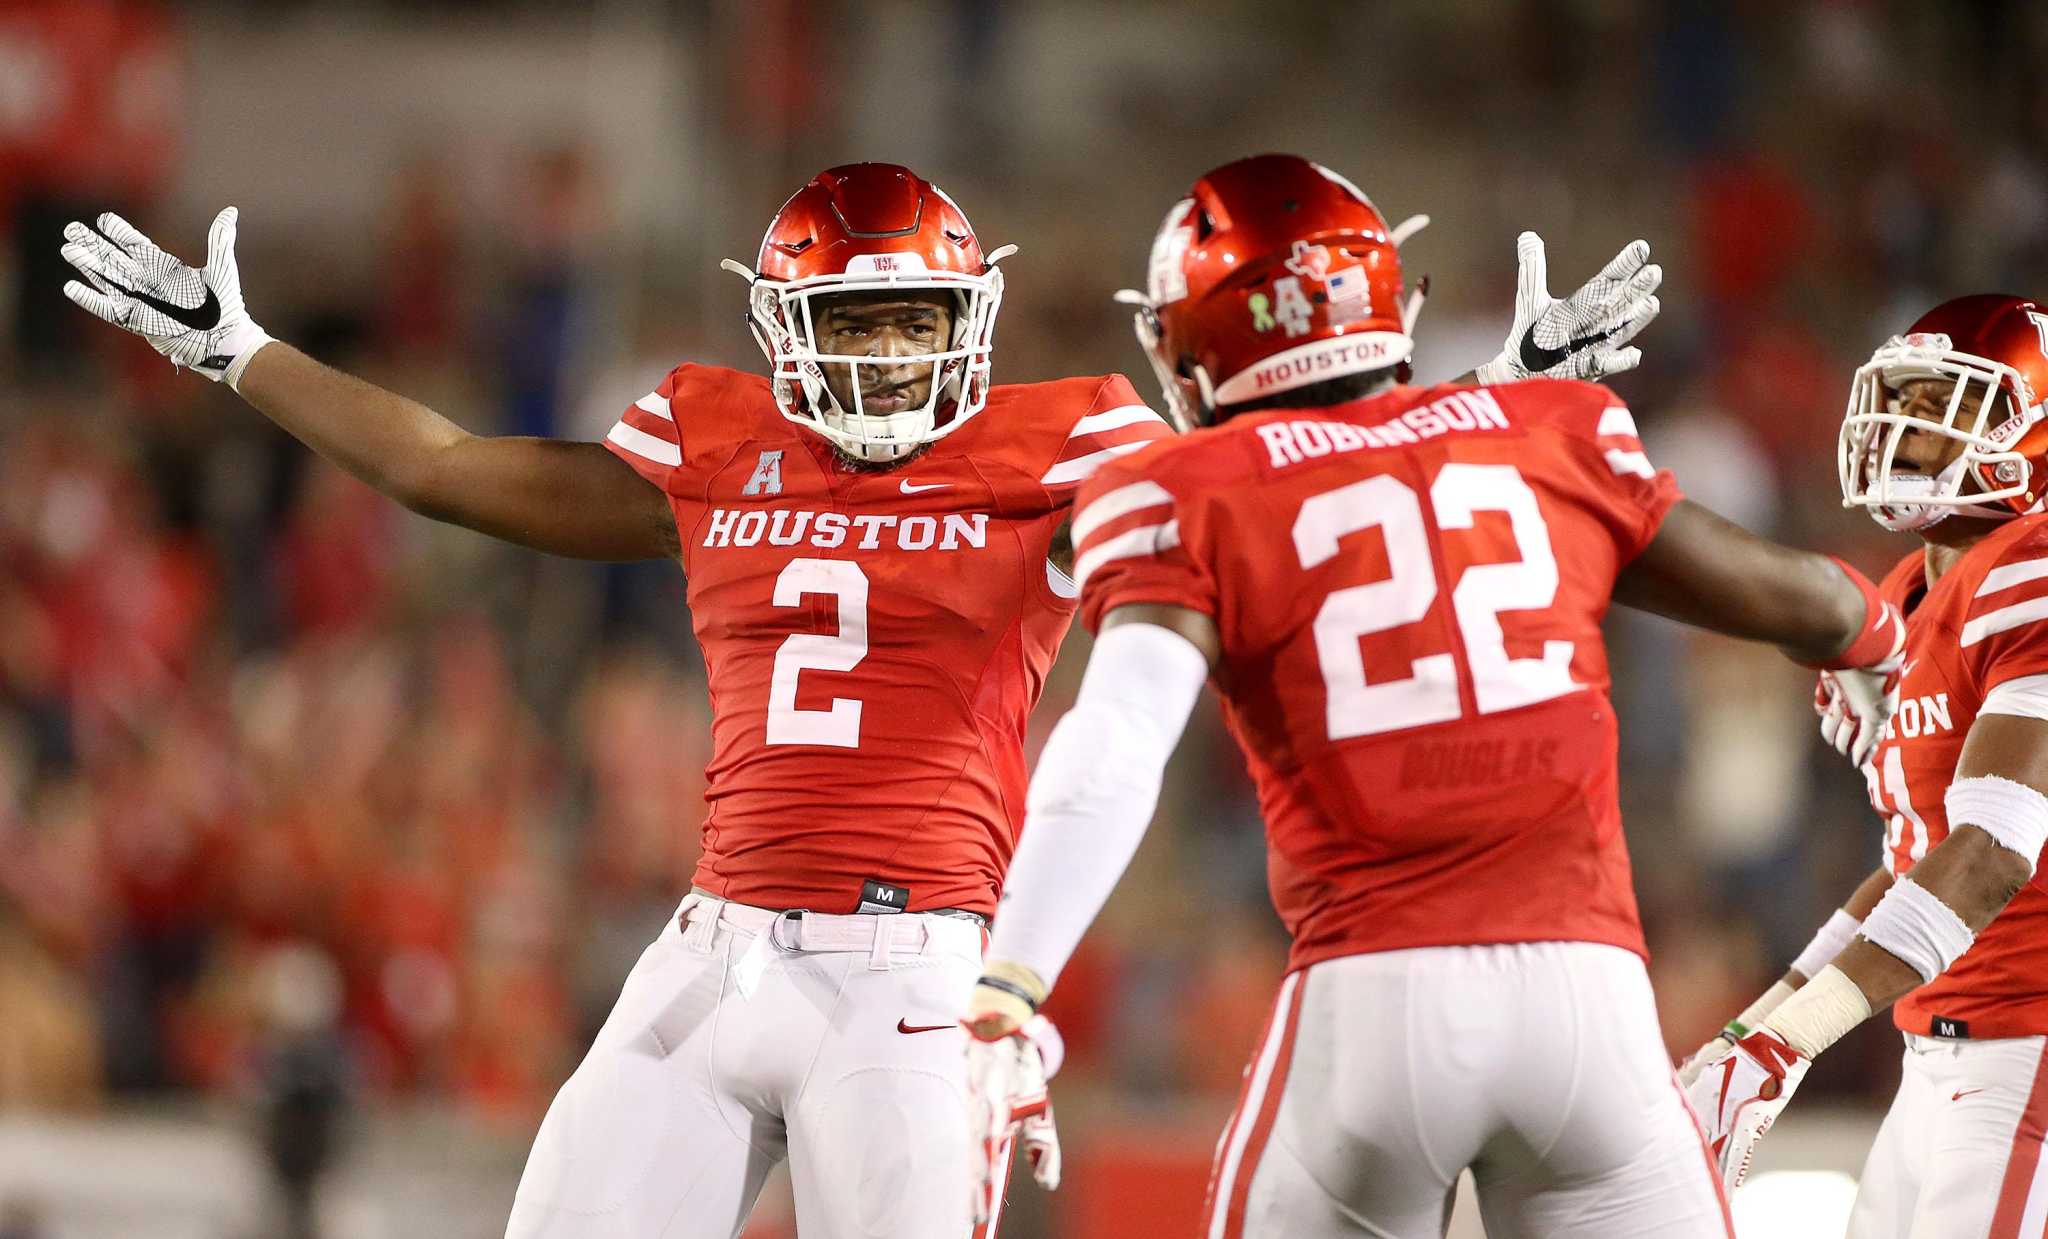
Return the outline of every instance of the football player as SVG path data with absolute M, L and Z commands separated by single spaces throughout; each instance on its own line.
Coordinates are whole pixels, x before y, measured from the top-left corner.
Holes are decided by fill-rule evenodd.
M 1888 1006 L 1906 1041 L 1901 1086 L 1867 1159 L 1849 1232 L 1856 1239 L 2039 1237 L 2048 1227 L 2048 1168 L 2041 1151 L 2048 1120 L 2048 888 L 2035 869 L 2048 829 L 2048 676 L 2048 424 L 2048 306 L 2016 296 L 1974 295 L 1940 304 L 1882 347 L 1856 373 L 1839 443 L 1844 504 L 1865 508 L 1886 529 L 1916 533 L 1921 543 L 1887 575 L 1881 590 L 1908 617 L 1897 713 L 1879 730 L 1840 714 L 1834 677 L 1822 677 L 1823 735 L 1860 761 L 1885 831 L 1881 862 L 1784 976 L 1681 1069 L 1731 1186 L 1744 1176 L 1754 1144 L 1789 1099 L 1813 1057 L 1869 1015 Z
M 428 408 L 321 365 L 257 328 L 242 302 L 232 207 L 214 221 L 204 268 L 183 264 L 116 216 L 69 228 L 64 253 L 84 276 L 66 291 L 83 308 L 143 336 L 177 363 L 218 381 L 325 456 L 412 509 L 544 551 L 593 559 L 676 558 L 686 572 L 690 612 L 706 658 L 714 716 L 703 852 L 690 893 L 632 971 L 603 1030 L 543 1121 L 511 1212 L 511 1235 L 723 1237 L 738 1233 L 771 1167 L 788 1157 L 804 1235 L 956 1239 L 970 1228 L 961 1013 L 981 966 L 983 933 L 1017 837 L 1025 789 L 1024 726 L 1077 602 L 1065 532 L 1075 491 L 1093 472 L 1169 431 L 1120 375 L 995 387 L 989 365 L 1007 247 L 985 253 L 959 207 L 904 167 L 868 163 L 826 170 L 781 207 L 744 279 L 767 376 L 686 363 L 625 411 L 602 444 L 472 436 Z M 1656 312 L 1656 269 L 1639 243 L 1578 293 L 1519 324 L 1513 355 L 1492 368 L 1607 372 L 1636 363 L 1626 339 Z M 1031 1113 L 1052 1041 L 1007 1043 L 1038 1177 L 1056 1179 L 1057 1157 L 1046 1115 Z
M 1720 1182 L 1662 1052 L 1616 800 L 1616 729 L 1599 621 L 1614 600 L 1735 635 L 1774 642 L 1808 666 L 1857 669 L 1896 657 L 1899 618 L 1848 565 L 1760 540 L 1690 503 L 1646 457 L 1628 408 L 1607 388 L 1579 381 L 1408 387 L 1401 265 L 1380 214 L 1353 185 L 1304 159 L 1269 155 L 1212 170 L 1171 210 L 1157 239 L 1137 327 L 1175 411 L 1204 428 L 1108 464 L 1083 488 L 1073 525 L 1084 622 L 1099 633 L 1076 704 L 1050 737 L 1028 791 L 1028 822 L 968 1024 L 996 1044 L 1035 1011 L 1130 858 L 1156 806 L 1162 770 L 1205 680 L 1214 684 L 1256 782 L 1270 842 L 1269 887 L 1293 940 L 1289 968 L 1214 1164 L 1203 1232 L 1212 1238 L 1441 1234 L 1459 1171 L 1473 1170 L 1489 1236 L 1725 1236 L 1731 1233 Z M 1009 1088 L 1003 1056 L 971 1049 L 971 1079 L 991 1128 Z M 1276 306 L 1300 300 L 1304 321 L 1284 330 Z

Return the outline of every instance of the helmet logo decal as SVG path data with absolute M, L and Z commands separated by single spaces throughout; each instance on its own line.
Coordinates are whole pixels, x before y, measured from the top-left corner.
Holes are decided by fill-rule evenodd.
M 1305 335 L 1311 330 L 1314 308 L 1302 288 L 1300 278 L 1296 276 L 1286 276 L 1274 282 L 1275 310 L 1276 316 L 1290 338 Z
M 1273 330 L 1278 324 L 1270 311 L 1271 300 L 1265 293 L 1254 293 L 1249 296 L 1247 303 L 1251 315 L 1254 330 L 1263 333 Z
M 2028 310 L 2025 315 L 2034 325 L 2039 335 L 2041 348 L 2044 358 L 2048 358 L 2048 315 L 2038 310 Z
M 1300 279 L 1314 280 L 1322 285 L 1328 305 L 1329 326 L 1340 327 L 1372 316 L 1369 282 L 1365 268 L 1357 264 L 1332 271 L 1333 251 L 1327 245 L 1312 245 L 1298 238 L 1293 243 L 1290 256 L 1284 266 L 1296 275 L 1276 282 L 1275 290 L 1285 304 L 1289 295 L 1280 285 L 1292 285 L 1296 296 L 1300 294 Z M 1305 314 L 1298 323 L 1289 321 L 1288 336 L 1304 335 L 1310 328 Z
M 1293 243 L 1290 257 L 1286 260 L 1285 267 L 1298 275 L 1314 279 L 1320 282 L 1325 280 L 1331 266 L 1331 256 L 1327 245 L 1310 245 L 1304 240 L 1297 239 Z
M 1188 293 L 1187 279 L 1183 266 L 1183 258 L 1193 239 L 1190 221 L 1195 205 L 1193 199 L 1183 199 L 1171 209 L 1155 239 L 1149 259 L 1148 294 L 1155 306 L 1185 299 Z
M 761 451 L 755 470 L 741 492 L 742 496 L 772 496 L 781 494 L 783 489 L 781 466 L 784 449 Z
M 914 252 L 856 254 L 847 261 L 846 270 L 847 275 L 927 275 L 929 270 L 922 257 Z

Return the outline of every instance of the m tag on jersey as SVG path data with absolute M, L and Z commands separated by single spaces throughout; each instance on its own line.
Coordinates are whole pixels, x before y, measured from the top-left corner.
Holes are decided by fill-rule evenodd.
M 1967 1021 L 1936 1016 L 1930 1019 L 1930 1035 L 1937 1038 L 1948 1039 L 1969 1039 L 1969 1026 Z
M 909 888 L 885 883 L 870 879 L 863 883 L 857 914 L 876 914 L 899 913 L 906 911 L 910 900 Z

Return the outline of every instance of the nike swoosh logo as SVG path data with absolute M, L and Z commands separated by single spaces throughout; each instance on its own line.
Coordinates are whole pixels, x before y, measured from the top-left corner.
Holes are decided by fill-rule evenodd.
M 905 1034 L 914 1034 L 960 1027 L 952 1023 L 926 1026 L 913 1026 L 908 1024 L 906 1019 L 898 1019 L 897 1032 Z
M 946 483 L 926 484 L 916 484 L 904 478 L 900 483 L 900 489 L 903 494 L 909 495 L 939 489 L 948 488 L 951 484 Z
M 1552 368 L 1572 354 L 1603 341 L 1614 334 L 1614 328 L 1593 335 L 1574 339 L 1566 346 L 1558 348 L 1546 348 L 1535 343 L 1533 326 L 1524 334 L 1518 349 L 1520 363 L 1532 376 Z
M 214 290 L 209 286 L 205 286 L 205 297 L 197 306 L 187 307 L 168 302 L 136 289 L 126 289 L 108 280 L 110 285 L 142 305 L 152 309 L 191 331 L 209 331 L 219 324 L 221 314 L 220 303 Z
M 1901 680 L 1908 676 L 1921 660 L 1916 659 L 1904 664 L 1900 671 L 1900 676 Z
M 1957 1101 L 1966 1096 L 1987 1091 L 1983 1088 L 1973 1088 L 1975 1089 L 1958 1090 L 1952 1096 L 1951 1101 Z

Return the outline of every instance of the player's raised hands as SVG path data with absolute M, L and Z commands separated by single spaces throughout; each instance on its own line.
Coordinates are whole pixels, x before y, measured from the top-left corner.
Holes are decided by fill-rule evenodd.
M 76 221 L 67 226 L 61 254 L 84 278 L 65 284 L 68 299 L 108 322 L 144 337 L 175 364 L 234 386 L 250 357 L 272 338 L 251 320 L 244 306 L 234 252 L 237 223 L 236 207 L 222 209 L 210 229 L 206 265 L 196 269 L 165 251 L 120 216 L 109 212 L 99 216 L 94 227 Z
M 1547 287 L 1547 263 L 1543 240 L 1534 232 L 1522 232 L 1517 241 L 1518 273 L 1514 320 L 1501 354 L 1475 371 L 1480 383 L 1495 384 L 1533 377 L 1597 380 L 1635 368 L 1641 362 L 1641 350 L 1628 345 L 1656 316 L 1662 307 L 1655 294 L 1662 277 L 1662 267 L 1649 261 L 1649 243 L 1643 240 L 1633 241 L 1593 277 L 1564 299 L 1552 298 Z

